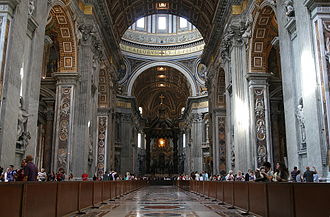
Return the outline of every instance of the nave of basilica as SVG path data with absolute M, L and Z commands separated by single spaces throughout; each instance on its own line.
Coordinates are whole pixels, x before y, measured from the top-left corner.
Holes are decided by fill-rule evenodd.
M 106 171 L 114 171 L 123 176 L 128 172 L 137 176 L 175 176 L 205 171 L 212 176 L 231 170 L 246 172 L 259 167 L 265 162 L 285 164 L 290 171 L 296 166 L 304 172 L 307 166 L 316 168 L 321 182 L 330 181 L 330 104 L 329 85 L 330 65 L 330 1 L 324 0 L 107 0 L 0 0 L 0 167 L 7 168 L 10 164 L 19 169 L 21 160 L 31 154 L 34 158 L 34 163 L 39 169 L 44 168 L 47 173 L 61 169 L 79 179 L 83 173 L 101 178 Z

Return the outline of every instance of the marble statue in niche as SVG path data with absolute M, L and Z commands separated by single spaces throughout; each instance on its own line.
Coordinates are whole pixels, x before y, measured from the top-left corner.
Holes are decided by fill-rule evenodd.
M 245 30 L 243 34 L 242 33 L 242 37 L 244 41 L 244 42 L 247 46 L 248 42 L 248 41 L 252 36 L 252 30 L 253 18 L 249 17 L 246 20 L 245 25 L 244 23 L 244 28 Z
M 58 71 L 59 53 L 59 49 L 58 45 L 54 39 L 53 42 L 50 47 L 49 50 L 49 55 L 47 67 L 47 72 L 50 73 L 56 72 Z
M 306 131 L 305 127 L 304 112 L 303 100 L 304 99 L 300 98 L 298 106 L 297 105 L 296 117 L 298 121 L 300 130 L 301 145 L 300 146 L 301 149 L 305 149 L 306 147 Z
M 19 147 L 25 149 L 28 144 L 29 139 L 31 138 L 30 134 L 27 130 L 27 125 L 28 117 L 30 116 L 27 112 L 23 107 L 23 99 L 21 96 L 20 100 L 20 104 L 18 116 L 17 135 L 17 145 L 21 146 Z

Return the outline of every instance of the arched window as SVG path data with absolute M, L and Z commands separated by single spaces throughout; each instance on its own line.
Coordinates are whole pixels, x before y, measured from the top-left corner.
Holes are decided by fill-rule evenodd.
M 180 28 L 187 28 L 188 26 L 188 21 L 184 18 L 180 17 L 179 21 L 180 20 L 179 24 L 180 22 Z
M 143 28 L 144 30 L 145 26 L 145 18 L 140 18 L 137 22 L 136 24 L 137 28 Z

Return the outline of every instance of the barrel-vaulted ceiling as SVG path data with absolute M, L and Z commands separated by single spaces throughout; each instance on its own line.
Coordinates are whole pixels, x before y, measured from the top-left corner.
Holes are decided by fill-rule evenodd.
M 183 17 L 185 18 L 198 28 L 201 33 L 206 41 L 208 40 L 214 23 L 214 18 L 220 2 L 224 0 L 162 0 L 164 1 L 156 0 L 107 0 L 107 4 L 112 20 L 114 33 L 117 38 L 121 38 L 127 29 L 138 19 L 145 16 L 160 13 L 168 13 Z
M 148 119 L 151 120 L 159 115 L 159 111 L 161 107 L 165 109 L 166 117 L 171 119 L 175 119 L 179 117 L 181 113 L 181 109 L 185 106 L 188 98 L 191 94 L 191 90 L 190 85 L 187 80 L 185 76 L 180 72 L 173 68 L 169 67 L 155 67 L 147 70 L 140 75 L 135 82 L 133 86 L 133 95 L 136 97 L 138 106 L 143 108 L 143 116 Z

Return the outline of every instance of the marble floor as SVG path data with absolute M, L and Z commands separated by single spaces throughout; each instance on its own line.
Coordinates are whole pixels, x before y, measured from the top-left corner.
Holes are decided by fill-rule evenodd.
M 124 196 L 114 201 L 110 201 L 96 209 L 90 208 L 83 211 L 87 214 L 77 215 L 70 215 L 76 217 L 90 217 L 94 216 L 101 217 L 177 217 L 220 217 L 218 216 L 227 217 L 242 217 L 242 211 L 235 209 L 228 209 L 229 205 L 218 205 L 218 202 L 197 195 L 189 192 L 186 192 L 174 186 L 149 186 Z

